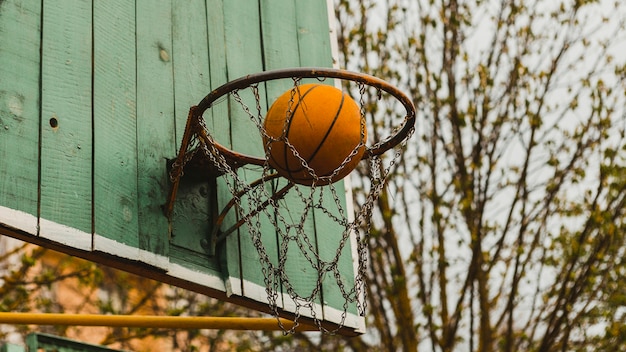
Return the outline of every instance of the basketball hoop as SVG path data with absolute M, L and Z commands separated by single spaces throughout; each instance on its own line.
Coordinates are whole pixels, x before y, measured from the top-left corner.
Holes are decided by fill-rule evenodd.
M 356 304 L 359 316 L 365 315 L 365 294 L 364 283 L 366 272 L 367 247 L 372 209 L 390 171 L 401 154 L 401 150 L 414 131 L 415 109 L 412 101 L 397 88 L 382 80 L 365 74 L 326 68 L 293 68 L 252 74 L 229 82 L 212 91 L 196 106 L 191 107 L 179 152 L 170 169 L 171 187 L 164 211 L 171 223 L 172 214 L 179 184 L 183 174 L 205 175 L 207 179 L 223 177 L 232 197 L 214 220 L 213 231 L 209 238 L 213 252 L 216 245 L 241 227 L 246 226 L 259 255 L 271 312 L 278 318 L 280 314 L 277 302 L 278 287 L 282 287 L 296 305 L 293 327 L 284 331 L 294 332 L 302 309 L 310 309 L 310 315 L 321 331 L 327 331 L 316 316 L 313 302 L 320 301 L 322 281 L 334 279 L 345 301 L 343 314 L 337 329 L 342 327 L 349 304 Z M 341 80 L 346 89 L 351 89 L 359 94 L 360 132 L 361 140 L 334 170 L 318 175 L 308 158 L 301 156 L 293 142 L 286 138 L 270 134 L 263 123 L 267 111 L 262 106 L 259 85 L 279 80 L 292 80 L 292 86 L 287 92 L 287 124 L 295 113 L 300 85 L 305 79 L 316 79 L 319 83 L 331 78 Z M 203 114 L 225 96 L 237 103 L 230 106 L 240 106 L 265 142 L 260 142 L 259 149 L 264 155 L 249 155 L 232 150 L 217 142 L 206 126 Z M 367 193 L 354 216 L 345 210 L 335 185 L 336 176 L 345 174 L 342 169 L 359 161 L 367 160 L 369 180 Z M 389 129 L 389 136 L 369 143 L 366 138 L 379 138 L 380 133 L 367 133 L 366 120 L 365 95 L 370 93 L 381 98 L 382 94 L 390 94 L 400 106 L 388 111 L 395 116 L 385 117 L 397 124 Z M 317 253 L 314 243 L 304 229 L 303 224 L 315 210 L 317 216 L 324 216 L 341 228 L 336 254 L 331 259 L 323 258 Z M 292 151 L 304 171 L 308 170 L 311 176 L 306 185 L 280 176 L 270 161 L 271 143 L 280 139 L 285 151 Z M 305 294 L 296 291 L 286 273 L 284 265 L 288 255 L 304 256 L 318 274 L 315 289 Z M 336 265 L 343 251 L 352 240 L 356 244 L 358 260 L 353 287 L 348 287 Z M 278 261 L 269 258 L 259 227 L 261 216 L 275 227 L 280 240 Z M 301 203 L 300 213 L 296 217 L 280 202 L 288 194 Z M 243 166 L 256 167 L 260 178 L 250 182 L 238 172 Z M 237 214 L 237 222 L 225 225 L 226 216 L 234 209 Z M 243 89 L 252 91 L 251 103 L 246 103 L 240 93 Z M 381 157 L 392 148 L 395 152 L 388 158 Z

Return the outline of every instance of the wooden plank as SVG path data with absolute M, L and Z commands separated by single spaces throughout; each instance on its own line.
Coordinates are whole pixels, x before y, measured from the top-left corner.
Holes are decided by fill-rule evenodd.
M 161 268 L 167 264 L 163 262 L 163 257 L 167 257 L 169 252 L 169 236 L 167 219 L 163 215 L 161 207 L 167 197 L 170 181 L 167 173 L 165 160 L 176 155 L 174 97 L 172 54 L 172 0 L 137 0 L 137 142 L 138 164 L 139 246 L 142 259 Z M 151 258 L 143 253 L 154 253 Z
M 176 126 L 176 146 L 180 145 L 190 107 L 197 104 L 204 96 L 210 92 L 210 83 L 208 51 L 208 38 L 206 20 L 206 3 L 202 0 L 192 0 L 183 2 L 172 2 L 173 27 L 172 31 L 173 41 L 173 53 Z
M 261 19 L 265 65 L 267 70 L 301 66 L 298 38 L 298 30 L 296 8 L 295 2 L 291 0 L 262 0 L 261 5 Z M 277 235 L 277 244 L 280 249 L 288 240 L 287 249 L 287 256 L 284 260 L 285 272 L 295 292 L 302 297 L 309 297 L 317 287 L 317 272 L 309 261 L 307 257 L 315 261 L 315 255 L 305 243 L 297 244 L 293 237 L 303 240 L 305 235 L 309 237 L 314 251 L 317 251 L 315 240 L 315 226 L 312 209 L 302 225 L 302 234 L 296 234 L 296 228 L 292 227 L 288 230 L 283 223 Z M 281 213 L 283 219 L 298 222 L 305 210 L 305 205 L 298 195 L 292 190 L 280 203 L 279 213 Z M 267 83 L 268 106 L 279 96 L 293 87 L 293 81 L 288 79 Z M 296 305 L 289 295 L 284 286 L 282 295 L 284 308 L 289 311 L 295 311 Z M 299 313 L 306 316 L 313 316 L 312 311 L 303 308 Z M 315 316 L 322 317 L 322 311 L 320 306 L 316 306 Z M 301 187 L 302 192 L 306 194 L 310 191 L 308 187 Z M 316 304 L 322 304 L 317 299 Z
M 303 66 L 333 67 L 333 60 L 331 38 L 330 34 L 329 11 L 333 11 L 333 8 L 328 9 L 325 1 L 296 0 L 297 41 L 298 48 L 300 55 L 300 65 Z
M 260 4 L 261 12 L 261 28 L 263 45 L 264 63 L 266 70 L 278 69 L 290 67 L 296 67 L 300 65 L 300 61 L 298 45 L 295 2 L 291 0 L 261 0 Z M 289 89 L 292 85 L 291 79 L 277 81 L 283 87 L 277 87 L 274 98 L 277 98 L 284 90 Z M 274 96 L 268 93 L 269 98 Z M 270 102 L 274 100 L 270 98 Z
M 207 16 L 208 47 L 210 76 L 210 87 L 212 91 L 228 81 L 225 37 L 223 0 L 206 0 Z M 212 134 L 220 144 L 231 147 L 230 132 L 230 120 L 228 117 L 228 104 L 224 99 L 216 103 L 209 109 L 205 115 L 207 125 L 211 127 Z
M 37 234 L 39 132 L 40 110 L 39 102 L 40 98 L 39 82 L 40 76 L 40 41 L 41 3 L 26 0 L 7 0 L 0 4 L 0 224 L 19 229 L 33 235 Z
M 172 1 L 172 56 L 174 72 L 174 93 L 176 146 L 180 145 L 184 131 L 190 106 L 197 104 L 210 90 L 208 49 L 208 39 L 206 19 L 206 4 L 204 0 L 183 1 Z M 174 209 L 173 220 L 173 231 L 170 243 L 186 250 L 188 254 L 197 256 L 196 260 L 210 263 L 205 249 L 202 245 L 203 241 L 207 241 L 210 232 L 211 208 L 209 197 L 211 190 L 208 182 L 191 182 L 189 178 L 183 177 L 183 181 L 179 190 L 177 203 Z
M 259 16 L 259 6 L 257 1 L 236 0 L 238 1 L 224 1 L 224 30 L 226 50 L 227 74 L 229 81 L 245 75 L 263 70 L 263 62 Z M 230 235 L 226 241 L 226 261 L 225 274 L 227 278 L 227 286 L 231 289 L 233 294 L 240 294 L 262 302 L 267 302 L 267 295 L 258 252 L 252 242 L 251 236 L 246 225 L 240 227 L 238 233 Z M 259 156 L 264 154 L 260 135 L 254 124 L 250 122 L 250 117 L 245 113 L 240 105 L 231 99 L 230 104 L 230 119 L 232 142 L 232 148 L 236 151 L 247 154 Z M 245 168 L 241 168 L 238 172 L 247 182 L 252 182 L 262 176 L 259 171 Z M 267 243 L 275 243 L 275 236 L 268 232 L 266 221 L 261 226 L 262 240 Z M 255 100 L 250 90 L 243 90 L 239 94 L 255 112 Z M 259 96 L 265 97 L 265 88 L 259 85 Z M 248 203 L 244 200 L 243 204 L 244 211 L 250 210 Z M 230 224 L 225 224 L 224 228 L 228 228 Z M 271 257 L 277 257 L 270 252 Z
M 62 0 L 43 3 L 42 52 L 42 94 L 41 98 L 42 108 L 41 135 L 40 236 L 81 249 L 90 250 L 92 245 L 92 102 L 92 6 L 91 1 Z
M 329 19 L 332 9 L 328 2 L 318 1 L 295 0 L 298 31 L 298 46 L 300 54 L 300 65 L 305 66 L 312 66 L 333 67 L 333 57 Z M 326 215 L 319 211 L 315 212 L 316 241 L 319 247 L 319 253 L 323 260 L 330 260 L 336 253 L 343 231 L 343 227 L 329 219 Z M 337 283 L 331 275 L 327 275 L 323 284 L 324 314 L 324 319 L 338 323 L 341 322 L 345 300 Z M 354 285 L 354 264 L 353 257 L 354 243 L 348 242 L 342 252 L 338 264 L 344 284 L 348 289 Z M 346 204 L 346 186 L 344 180 L 333 184 L 340 199 L 342 208 L 348 212 L 354 210 Z M 347 318 L 345 323 L 349 326 L 356 327 L 362 327 L 363 323 L 362 319 L 356 316 L 357 312 L 356 304 L 350 304 L 348 312 L 353 314 Z M 323 205 L 338 212 L 334 198 L 329 190 L 325 190 L 323 196 Z M 327 80 L 326 84 L 334 84 L 332 80 Z
M 223 0 L 207 0 L 207 19 L 210 75 L 211 89 L 215 89 L 228 81 L 224 19 L 224 13 Z M 239 239 L 235 234 L 228 239 L 217 244 L 216 253 L 224 280 L 227 295 L 242 295 L 242 288 L 240 280 L 239 260 L 236 255 L 229 257 L 229 253 L 234 254 L 239 252 Z M 213 105 L 204 115 L 209 131 L 216 141 L 222 145 L 232 148 L 231 129 L 228 99 L 223 99 Z M 233 196 L 229 189 L 228 182 L 233 182 L 232 178 L 225 175 L 216 179 L 216 198 L 215 211 L 220 212 Z M 224 219 L 224 224 L 236 224 L 237 218 L 235 211 L 230 211 Z M 234 284 L 231 276 L 236 279 Z M 227 264 L 230 258 L 231 264 Z
M 124 0 L 93 0 L 94 35 L 94 76 L 93 80 L 94 152 L 94 249 L 119 256 L 138 259 L 138 253 L 137 155 L 136 94 L 135 11 L 135 4 Z M 125 244 L 126 250 L 122 251 L 120 244 Z

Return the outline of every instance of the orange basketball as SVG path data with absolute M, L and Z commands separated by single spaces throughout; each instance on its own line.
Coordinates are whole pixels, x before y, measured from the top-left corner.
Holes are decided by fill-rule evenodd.
M 356 166 L 363 156 L 365 149 L 366 131 L 362 123 L 360 108 L 352 98 L 333 86 L 318 84 L 303 84 L 287 91 L 278 98 L 269 109 L 264 122 L 264 126 L 267 134 L 264 138 L 264 145 L 271 166 L 281 175 L 298 184 L 312 185 L 315 179 L 312 173 L 302 163 L 301 157 L 317 177 L 326 177 L 316 182 L 321 185 L 335 182 L 347 176 Z M 357 154 L 350 156 L 357 147 Z M 332 174 L 341 167 L 336 174 Z

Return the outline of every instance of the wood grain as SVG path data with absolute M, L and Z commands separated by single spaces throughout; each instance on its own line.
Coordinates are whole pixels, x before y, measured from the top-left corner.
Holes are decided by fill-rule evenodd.
M 41 221 L 40 228 L 41 235 L 65 244 L 84 249 L 91 249 L 92 217 L 92 130 L 92 5 L 90 1 L 61 0 L 54 2 L 43 2 L 42 67 L 41 87 L 42 93 L 40 215 L 47 222 Z M 67 232 L 63 226 L 74 228 L 75 232 Z M 53 224 L 63 224 L 60 227 Z
M 40 69 L 40 41 L 39 28 L 41 20 L 41 5 L 36 2 L 25 0 L 5 0 L 0 6 L 0 205 L 14 211 L 0 211 L 0 222 L 13 227 L 18 227 L 34 235 L 37 235 L 38 189 L 38 163 L 39 149 L 38 144 L 40 116 L 40 91 L 39 87 Z
M 184 1 L 172 1 L 172 37 L 173 41 L 172 54 L 174 74 L 174 95 L 176 146 L 180 145 L 187 120 L 189 108 L 199 102 L 210 90 L 209 56 L 206 11 L 206 3 L 202 0 Z M 174 213 L 173 233 L 171 239 L 171 244 L 192 252 L 207 263 L 209 262 L 207 251 L 201 245 L 207 238 L 211 228 L 211 204 L 209 198 L 209 187 L 208 182 L 191 182 L 187 179 L 183 179 L 185 185 L 179 189 L 178 201 Z
M 265 64 L 267 69 L 275 69 L 301 66 L 301 54 L 298 43 L 298 30 L 296 4 L 290 0 L 261 1 L 261 15 L 262 35 Z M 272 251 L 277 254 L 277 260 L 283 260 L 286 274 L 295 292 L 304 298 L 312 295 L 317 286 L 317 272 L 307 258 L 311 258 L 317 266 L 316 257 L 314 251 L 316 251 L 314 213 L 310 208 L 301 228 L 280 226 L 280 231 L 276 232 L 277 239 L 275 243 L 279 247 Z M 280 206 L 277 210 L 282 218 L 292 221 L 299 222 L 302 214 L 305 210 L 305 205 L 298 195 L 292 191 L 280 202 Z M 275 99 L 286 91 L 293 88 L 293 80 L 281 80 L 268 83 L 268 104 L 272 103 Z M 284 286 L 282 296 L 284 308 L 289 311 L 293 311 L 297 307 Z M 312 312 L 308 309 L 301 309 L 300 314 L 307 316 L 312 316 Z M 280 250 L 285 245 L 287 249 L 286 258 L 281 258 Z M 311 239 L 312 250 L 304 240 L 306 236 Z M 322 309 L 317 309 L 314 315 L 322 317 Z M 302 191 L 307 195 L 310 190 L 306 187 L 302 187 Z M 298 245 L 294 238 L 302 242 Z M 316 304 L 320 304 L 321 300 L 316 300 Z
M 165 160 L 174 156 L 177 152 L 175 141 L 175 125 L 172 50 L 172 0 L 136 0 L 137 12 L 136 34 L 137 52 L 137 147 L 138 163 L 137 167 L 138 189 L 139 248 L 166 258 L 169 252 L 169 235 L 167 219 L 163 216 L 161 207 L 166 199 L 169 185 L 169 177 L 167 173 Z M 152 263 L 162 268 L 167 263 Z
M 238 0 L 224 2 L 224 28 L 228 79 L 232 80 L 245 75 L 263 70 L 263 59 L 258 2 Z M 226 248 L 227 254 L 227 277 L 240 277 L 241 289 L 243 295 L 249 296 L 262 302 L 267 301 L 267 295 L 264 290 L 258 289 L 265 286 L 258 253 L 252 242 L 251 234 L 245 224 L 238 231 L 227 238 Z M 231 143 L 233 150 L 250 155 L 263 155 L 263 148 L 258 130 L 239 104 L 232 100 L 229 101 L 230 107 Z M 274 229 L 265 221 L 260 224 L 263 241 L 267 243 L 275 243 Z M 252 182 L 262 176 L 259 171 L 245 168 L 241 168 L 237 171 L 241 177 L 248 182 Z M 241 90 L 240 95 L 255 114 L 255 100 L 250 90 Z M 243 211 L 247 212 L 252 208 L 245 198 L 242 203 Z M 263 86 L 259 86 L 259 97 L 265 97 L 265 90 Z M 232 288 L 235 293 L 237 288 L 234 283 Z M 260 102 L 265 106 L 265 99 Z M 275 256 L 270 253 L 271 258 Z
M 94 28 L 93 114 L 94 124 L 94 230 L 96 234 L 132 247 L 139 248 L 138 231 L 138 207 L 137 158 L 136 71 L 135 4 L 125 0 L 94 0 L 93 6 Z M 94 250 L 100 250 L 97 236 L 94 240 Z

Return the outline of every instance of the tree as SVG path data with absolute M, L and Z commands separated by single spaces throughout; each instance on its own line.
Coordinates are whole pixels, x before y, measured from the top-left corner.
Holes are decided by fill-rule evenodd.
M 0 236 L 0 247 L 4 250 L 0 254 L 0 312 L 15 312 L 73 313 L 129 315 L 135 314 L 169 316 L 254 316 L 258 313 L 199 294 L 46 249 Z M 0 342 L 7 341 L 18 343 L 30 332 L 43 332 L 126 350 L 205 351 L 230 351 L 234 350 L 261 351 L 283 346 L 287 348 L 303 344 L 305 340 L 275 332 L 252 331 L 136 328 L 62 326 L 16 326 L 3 326 L 0 330 Z
M 338 1 L 336 7 L 341 66 L 387 79 L 412 96 L 418 112 L 418 129 L 400 160 L 377 204 L 370 241 L 368 303 L 371 338 L 370 349 L 391 350 L 466 351 L 521 350 L 556 351 L 623 350 L 626 346 L 626 327 L 623 323 L 625 280 L 626 145 L 625 132 L 626 59 L 617 46 L 625 40 L 626 3 L 619 1 L 424 0 Z M 386 121 L 386 100 L 366 99 L 370 131 Z M 357 177 L 355 195 L 358 200 L 360 183 Z M 361 175 L 372 171 L 361 166 Z
M 122 347 L 147 338 L 170 339 L 177 350 L 191 350 L 199 344 L 218 347 L 223 342 L 259 350 L 272 347 L 337 350 L 515 351 L 626 350 L 625 299 L 626 283 L 625 240 L 626 164 L 626 63 L 617 45 L 625 40 L 626 3 L 620 0 L 473 0 L 336 0 L 341 68 L 369 73 L 391 82 L 412 96 L 418 111 L 418 128 L 399 160 L 379 200 L 372 221 L 368 270 L 368 336 L 352 339 L 323 335 L 263 333 L 183 332 L 131 329 L 106 331 L 101 343 L 122 342 Z M 65 272 L 58 266 L 39 268 L 34 265 L 41 250 L 15 252 L 21 260 L 4 274 L 0 297 L 1 310 L 59 310 L 54 301 L 46 300 L 46 286 L 73 279 L 86 287 L 106 288 L 107 295 L 85 300 L 102 312 L 131 313 L 143 308 L 157 314 L 234 313 L 237 308 L 190 293 L 143 280 L 141 294 L 131 295 L 120 278 L 125 274 L 85 263 Z M 365 96 L 370 137 L 386 131 L 390 102 Z M 362 163 L 353 182 L 358 207 L 369 166 Z

